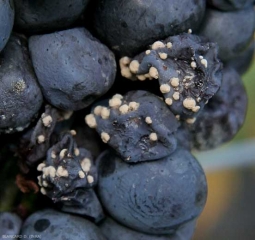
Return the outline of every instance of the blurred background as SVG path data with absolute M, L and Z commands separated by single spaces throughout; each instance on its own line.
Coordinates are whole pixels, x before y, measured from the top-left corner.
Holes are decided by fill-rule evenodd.
M 246 74 L 242 76 L 249 98 L 249 103 L 246 121 L 243 127 L 234 139 L 229 143 L 213 151 L 198 153 L 194 153 L 206 171 L 208 183 L 208 198 L 206 206 L 201 216 L 198 221 L 197 228 L 193 240 L 255 240 L 255 59 Z

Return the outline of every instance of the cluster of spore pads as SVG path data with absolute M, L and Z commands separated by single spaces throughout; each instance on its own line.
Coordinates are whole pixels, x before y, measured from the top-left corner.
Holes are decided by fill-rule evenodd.
M 25 0 L 0 0 L 0 138 L 1 142 L 0 157 L 1 168 L 7 164 L 17 171 L 16 184 L 24 194 L 30 192 L 30 201 L 25 200 L 27 195 L 15 200 L 9 208 L 0 209 L 0 235 L 13 234 L 43 239 L 108 240 L 188 240 L 192 238 L 197 220 L 205 205 L 207 196 L 207 186 L 205 174 L 199 163 L 191 153 L 192 149 L 200 150 L 213 149 L 233 138 L 244 122 L 247 108 L 247 95 L 240 76 L 247 70 L 252 60 L 255 45 L 253 40 L 254 18 L 253 0 L 223 0 L 171 1 L 99 0 L 95 1 Z

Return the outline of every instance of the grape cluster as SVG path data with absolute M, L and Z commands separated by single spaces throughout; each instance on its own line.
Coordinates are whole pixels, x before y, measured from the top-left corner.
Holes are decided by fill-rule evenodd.
M 184 0 L 160 1 L 132 0 L 75 0 L 71 1 L 49 0 L 0 0 L 0 139 L 2 143 L 0 151 L 0 165 L 11 161 L 6 156 L 14 155 L 13 167 L 18 163 L 19 171 L 16 182 L 23 194 L 33 190 L 31 204 L 35 204 L 29 217 L 22 223 L 28 211 L 20 199 L 15 201 L 23 211 L 17 211 L 23 219 L 10 212 L 0 212 L 0 238 L 6 234 L 20 234 L 24 238 L 28 235 L 43 239 L 146 240 L 187 240 L 192 238 L 197 220 L 205 205 L 207 196 L 207 185 L 205 173 L 191 152 L 192 149 L 200 150 L 213 149 L 232 139 L 241 127 L 245 119 L 247 104 L 247 96 L 240 75 L 246 72 L 252 60 L 255 45 L 253 39 L 255 17 L 252 0 Z M 4 211 L 17 209 L 16 205 Z M 40 207 L 35 206 L 40 201 Z

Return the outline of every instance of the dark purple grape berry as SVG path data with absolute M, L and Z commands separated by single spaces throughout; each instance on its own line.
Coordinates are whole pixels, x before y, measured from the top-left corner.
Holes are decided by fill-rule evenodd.
M 252 7 L 254 0 L 207 0 L 208 3 L 212 6 L 219 9 L 219 10 L 228 11 L 232 11 L 245 8 L 249 6 Z
M 20 231 L 22 223 L 22 221 L 16 214 L 8 212 L 0 212 L 0 238 L 1 240 L 4 239 L 4 235 L 18 235 Z

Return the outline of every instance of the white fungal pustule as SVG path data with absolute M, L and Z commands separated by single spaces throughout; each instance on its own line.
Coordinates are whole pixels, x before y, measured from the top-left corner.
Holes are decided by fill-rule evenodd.
M 115 94 L 115 96 L 114 94 L 112 98 L 117 98 L 121 100 L 123 99 L 123 96 L 120 94 Z
M 194 112 L 198 112 L 200 110 L 200 106 L 194 106 L 196 107 L 192 108 L 193 113 Z
M 75 156 L 79 156 L 80 152 L 78 148 L 75 148 L 74 151 Z
M 171 98 L 166 98 L 165 101 L 166 104 L 170 106 L 172 105 L 173 101 Z
M 96 128 L 97 126 L 97 124 L 94 114 L 88 114 L 87 116 L 86 114 L 85 120 L 86 124 L 91 128 Z
M 173 45 L 172 44 L 171 42 L 167 42 L 166 47 L 170 49 L 171 49 Z
M 173 99 L 177 101 L 178 99 L 179 101 L 180 96 L 179 92 L 175 92 L 173 95 Z
M 110 115 L 110 110 L 108 108 L 104 107 L 103 107 L 101 111 L 101 117 L 104 119 L 108 119 Z
M 149 71 L 149 75 L 153 78 L 156 79 L 158 79 L 159 75 L 158 70 L 154 67 L 150 67 Z
M 129 105 L 129 111 L 135 111 L 139 108 L 140 104 L 136 102 L 130 102 Z
M 73 115 L 73 111 L 62 111 L 62 116 L 64 120 L 66 120 L 71 119 L 69 118 Z
M 40 163 L 37 167 L 37 171 L 42 171 L 45 166 L 46 168 L 46 164 L 44 163 Z
M 174 77 L 170 79 L 170 84 L 174 87 L 178 87 L 179 86 L 179 82 L 180 82 L 179 78 Z
M 64 166 L 59 166 L 57 170 L 56 175 L 59 177 L 68 177 L 69 176 L 68 171 L 64 168 L 62 167 Z
M 192 29 L 188 29 L 188 33 L 191 34 L 192 34 Z
M 194 70 L 197 66 L 197 65 L 195 61 L 193 61 L 191 62 L 191 66 Z
M 132 73 L 136 74 L 138 72 L 140 64 L 139 63 L 137 60 L 135 60 L 131 61 L 131 63 L 129 64 L 129 68 Z
M 42 176 L 37 176 L 38 181 L 38 185 L 41 186 L 42 186 Z
M 110 139 L 110 135 L 108 133 L 104 132 L 101 133 L 101 138 L 104 143 L 107 143 Z
M 148 124 L 152 124 L 152 121 L 151 116 L 150 118 L 149 116 L 145 118 L 145 122 Z
M 44 187 L 48 187 L 48 185 L 47 181 L 42 181 L 42 186 Z
M 40 135 L 37 137 L 37 141 L 39 145 L 40 144 L 44 142 L 45 142 L 45 136 L 44 135 Z
M 145 53 L 147 55 L 149 55 L 151 52 L 151 50 L 146 50 Z
M 126 104 L 125 104 L 121 106 L 120 105 L 119 110 L 121 114 L 125 114 L 129 112 L 129 106 Z
M 143 81 L 147 80 L 146 79 L 146 76 L 144 75 L 137 75 L 138 80 Z
M 44 126 L 46 127 L 50 127 L 53 120 L 51 116 L 50 115 L 46 115 L 48 116 L 42 117 L 42 119 L 41 119 Z
M 78 174 L 81 179 L 85 178 L 85 173 L 83 171 L 79 171 Z
M 53 150 L 51 153 L 51 158 L 55 159 L 57 157 L 55 152 Z
M 200 55 L 199 58 L 202 59 L 203 59 L 203 56 Z
M 104 107 L 100 106 L 96 106 L 93 111 L 95 115 L 100 116 L 101 114 L 102 108 Z
M 160 48 L 165 48 L 165 44 L 164 43 L 160 41 L 157 41 L 153 43 L 151 47 L 153 49 L 151 50 L 156 50 Z
M 119 108 L 120 107 L 122 103 L 121 99 L 117 98 L 113 98 L 109 100 L 109 106 L 113 108 Z
M 67 154 L 68 150 L 67 149 L 63 149 L 61 150 L 59 155 L 60 159 L 63 159 Z
M 206 59 L 202 59 L 201 62 L 202 66 L 203 64 L 206 69 L 208 65 L 208 63 Z
M 195 99 L 194 99 L 191 97 L 186 97 L 188 98 L 184 99 L 183 104 L 184 107 L 190 110 L 192 110 L 196 105 L 196 103 Z
M 196 120 L 196 118 L 188 118 L 190 119 L 186 119 L 186 122 L 189 124 L 193 124 Z
M 46 195 L 47 193 L 45 188 L 43 186 L 42 188 L 41 186 L 40 191 L 43 195 Z
M 54 178 L 56 174 L 56 170 L 53 166 L 50 166 L 46 167 L 42 169 L 43 173 L 44 176 L 48 176 L 48 175 L 53 178 Z
M 88 183 L 91 184 L 94 182 L 94 177 L 90 175 L 88 175 L 87 178 Z
M 91 160 L 88 158 L 84 158 L 80 163 L 82 170 L 87 173 L 88 172 L 90 171 L 91 167 Z
M 198 102 L 202 101 L 201 100 L 201 98 L 199 97 L 195 100 Z
M 160 87 L 161 94 L 162 93 L 169 93 L 171 89 L 171 87 L 167 84 L 162 84 Z
M 125 56 L 126 57 L 122 57 L 119 61 L 120 67 L 127 66 L 130 64 L 131 60 L 129 57 Z
M 76 136 L 77 134 L 78 133 L 74 130 L 70 130 L 70 134 L 73 136 Z
M 167 53 L 161 53 L 160 51 L 159 56 L 162 60 L 168 59 L 166 58 L 168 57 Z
M 121 75 L 124 77 L 128 78 L 132 78 L 132 74 L 128 66 L 130 64 L 131 60 L 130 58 L 126 57 L 122 57 L 119 61 L 119 63 L 121 71 Z
M 121 70 L 121 75 L 126 78 L 128 79 L 132 79 L 133 76 L 129 68 L 130 67 L 122 67 Z
M 176 119 L 179 120 L 180 120 L 180 115 L 175 115 Z
M 157 141 L 158 139 L 157 134 L 156 133 L 152 133 L 149 135 L 149 139 L 152 141 Z

